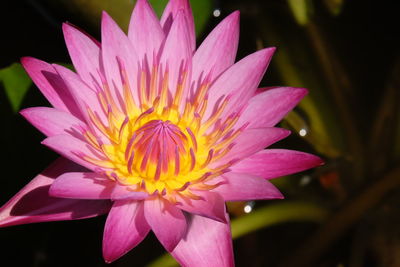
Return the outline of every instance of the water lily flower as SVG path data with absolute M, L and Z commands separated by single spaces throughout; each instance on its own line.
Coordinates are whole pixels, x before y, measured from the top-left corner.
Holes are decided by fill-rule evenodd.
M 284 198 L 268 179 L 297 172 L 320 165 L 321 161 L 318 157 L 302 152 L 280 149 L 264 149 L 270 145 L 288 136 L 289 130 L 274 127 L 307 93 L 306 89 L 285 87 L 256 90 L 276 49 L 268 48 L 256 52 L 235 63 L 239 34 L 239 12 L 232 13 L 221 22 L 196 49 L 193 17 L 188 0 L 170 0 L 159 21 L 147 0 L 138 0 L 132 15 L 127 36 L 106 12 L 102 14 L 101 43 L 70 24 L 63 24 L 64 36 L 76 73 L 64 67 L 28 57 L 22 59 L 22 65 L 53 107 L 34 107 L 23 110 L 21 114 L 47 137 L 42 143 L 63 156 L 34 179 L 0 209 L 0 226 L 6 226 L 47 221 L 83 219 L 108 213 L 103 236 L 103 256 L 108 263 L 116 260 L 140 243 L 151 230 L 165 248 L 182 266 L 234 266 L 229 219 L 224 202 Z

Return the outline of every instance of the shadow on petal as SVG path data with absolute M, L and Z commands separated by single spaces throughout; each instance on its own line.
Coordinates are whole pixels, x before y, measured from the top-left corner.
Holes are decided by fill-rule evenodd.
M 102 214 L 111 207 L 111 202 L 102 200 L 84 200 L 66 199 L 51 197 L 47 194 L 51 185 L 49 185 L 36 188 L 26 194 L 18 200 L 11 210 L 10 215 L 13 216 L 24 216 L 47 215 L 58 213 L 69 213 L 72 220 L 84 217 L 93 216 L 93 207 L 98 206 L 98 214 Z M 92 207 L 89 210 L 88 207 Z

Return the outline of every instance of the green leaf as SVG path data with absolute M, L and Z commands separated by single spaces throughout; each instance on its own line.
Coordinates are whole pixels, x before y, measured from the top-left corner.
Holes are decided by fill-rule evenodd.
M 0 81 L 4 88 L 12 108 L 14 112 L 17 112 L 20 108 L 25 95 L 32 84 L 31 80 L 23 68 L 20 63 L 15 63 L 7 67 L 0 70 Z
M 344 2 L 344 0 L 325 0 L 323 1 L 326 7 L 330 13 L 334 16 L 336 16 L 340 14 L 343 8 Z
M 310 14 L 312 13 L 312 3 L 308 0 L 287 0 L 288 2 L 289 7 L 296 21 L 299 25 L 305 25 L 308 23 Z
M 212 1 L 210 0 L 196 0 L 190 2 L 192 7 L 194 19 L 196 27 L 196 35 L 199 36 L 203 31 L 207 25 L 208 21 L 210 18 L 212 14 Z
M 210 0 L 196 0 L 194 1 L 190 1 L 190 5 L 191 5 L 195 22 L 196 28 L 196 33 L 197 35 L 201 34 L 205 27 L 212 13 L 212 1 Z M 150 0 L 150 2 L 155 11 L 160 18 L 162 14 L 165 7 L 169 0 Z
M 326 210 L 317 204 L 305 202 L 285 201 L 278 202 L 278 203 L 266 206 L 246 215 L 237 218 L 231 221 L 232 237 L 234 239 L 244 236 L 249 233 L 268 227 L 288 222 L 308 222 L 321 223 L 326 220 L 329 214 Z M 174 267 L 178 265 L 174 259 L 169 254 L 165 254 L 148 265 L 146 267 Z

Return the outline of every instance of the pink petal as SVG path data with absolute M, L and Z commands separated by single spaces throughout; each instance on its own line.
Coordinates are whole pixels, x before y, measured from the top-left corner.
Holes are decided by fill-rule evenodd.
M 168 70 L 168 74 L 169 88 L 173 97 L 176 91 L 179 80 L 182 73 L 181 69 L 186 68 L 184 69 L 187 73 L 191 66 L 191 61 L 192 53 L 190 49 L 189 37 L 187 29 L 187 23 L 184 16 L 184 12 L 180 11 L 176 16 L 174 20 L 170 31 L 166 39 L 165 43 L 160 60 L 160 63 L 164 70 L 167 68 Z M 187 77 L 186 82 L 185 88 L 187 88 L 188 81 L 190 81 L 190 77 Z M 185 94 L 182 98 L 185 99 Z M 191 75 L 188 72 L 187 75 Z
M 302 171 L 322 165 L 323 161 L 319 157 L 306 153 L 297 151 L 281 149 L 268 149 L 259 152 L 237 163 L 230 168 L 232 172 L 247 173 L 268 179 L 270 179 Z
M 200 77 L 204 79 L 211 71 L 210 81 L 212 81 L 234 63 L 238 46 L 239 36 L 239 12 L 237 11 L 231 14 L 220 23 L 215 28 L 207 37 L 196 51 L 193 57 L 193 69 L 192 80 L 196 82 Z
M 141 200 L 147 197 L 148 194 L 141 192 L 130 192 L 126 186 L 120 185 L 108 178 L 96 173 L 84 172 L 72 172 L 68 173 L 65 173 L 57 178 L 50 187 L 49 193 L 51 196 L 63 198 L 88 199 L 114 199 L 114 197 L 121 199 L 122 198 L 128 198 L 131 200 Z
M 166 201 L 159 198 L 148 200 L 145 201 L 145 217 L 151 228 L 161 243 L 165 248 L 169 252 L 173 250 L 186 232 L 186 219 L 182 212 L 177 208 L 170 204 Z
M 143 203 L 141 202 L 129 200 L 130 201 L 116 201 L 111 209 L 106 221 L 103 238 L 103 256 L 106 262 L 109 263 L 121 257 L 140 243 L 147 235 L 150 229 L 144 217 L 143 207 Z
M 113 190 L 111 195 L 111 199 L 114 200 L 142 200 L 149 197 L 148 193 L 132 191 L 127 187 L 123 185 L 116 185 Z
M 100 167 L 91 163 L 90 163 L 82 158 L 83 156 L 87 156 L 94 159 L 100 159 L 98 153 L 94 152 L 93 148 L 85 142 L 81 140 L 70 135 L 58 135 L 49 137 L 42 141 L 42 145 L 43 144 L 70 160 L 91 170 L 94 171 Z
M 164 11 L 160 21 L 163 29 L 166 34 L 168 34 L 177 15 L 181 11 L 183 11 L 186 22 L 187 20 L 188 33 L 188 37 L 191 49 L 189 51 L 194 51 L 196 46 L 196 42 L 195 27 L 194 20 L 192 12 L 190 5 L 189 0 L 170 0 L 167 5 Z
M 59 65 L 53 64 L 54 67 L 58 74 L 61 76 L 79 107 L 87 122 L 90 120 L 88 116 L 87 109 L 89 106 L 92 111 L 100 116 L 100 118 L 104 119 L 105 115 L 99 101 L 95 90 L 87 86 L 80 78 L 77 74 L 70 70 L 64 67 Z
M 229 220 L 229 215 L 225 213 L 227 223 L 222 223 L 205 217 L 194 215 L 191 216 L 188 222 L 189 227 L 186 235 L 172 252 L 173 257 L 184 267 L 201 267 L 205 266 L 212 267 L 234 267 L 234 260 L 231 234 Z
M 255 200 L 278 199 L 283 199 L 284 197 L 274 185 L 268 181 L 256 176 L 247 174 L 239 173 L 229 172 L 222 175 L 225 181 L 226 182 L 217 187 L 214 191 L 222 195 L 225 201 L 244 201 Z
M 86 128 L 86 125 L 81 121 L 69 113 L 59 110 L 53 108 L 43 107 L 34 107 L 25 109 L 20 112 L 27 120 L 44 134 L 47 136 L 50 136 L 62 134 L 70 134 L 73 129 Z
M 111 206 L 111 202 L 102 200 L 77 200 L 54 198 L 49 196 L 48 191 L 55 178 L 66 171 L 82 171 L 82 167 L 65 159 L 61 158 L 57 160 L 44 171 L 37 176 L 20 191 L 0 209 L 0 227 L 30 223 L 63 220 L 71 220 L 88 218 L 100 215 L 108 212 Z
M 63 111 L 68 112 L 79 118 L 82 118 L 80 111 L 71 95 L 67 89 L 65 83 L 55 70 L 53 66 L 43 61 L 33 58 L 29 57 L 25 57 L 21 59 L 21 63 L 29 75 L 42 93 L 50 103 L 54 107 Z
M 207 119 L 213 112 L 216 104 L 224 97 L 230 96 L 231 97 L 225 109 L 224 114 L 239 110 L 244 106 L 255 93 L 258 86 L 267 68 L 275 49 L 276 48 L 266 48 L 249 55 L 233 65 L 218 77 L 209 90 L 209 101 L 204 118 Z
M 256 93 L 256 95 L 264 92 L 268 90 L 280 88 L 281 88 L 283 87 L 275 86 L 270 86 L 266 87 L 262 87 L 257 89 L 255 95 Z
M 183 210 L 197 215 L 204 216 L 217 221 L 225 222 L 225 203 L 223 198 L 218 193 L 203 191 L 197 191 L 193 194 L 199 195 L 202 199 L 198 200 L 193 200 L 186 198 L 180 199 L 180 204 L 176 206 Z
M 123 82 L 121 76 L 121 67 L 123 67 L 127 75 L 130 89 L 135 102 L 135 103 L 139 103 L 138 93 L 137 92 L 139 67 L 140 63 L 135 49 L 125 34 L 108 14 L 103 11 L 102 18 L 101 32 L 102 40 L 102 57 L 106 78 L 108 82 L 108 86 L 110 87 L 115 99 L 119 100 L 122 105 L 123 89 Z
M 265 91 L 251 98 L 246 108 L 236 124 L 239 127 L 247 122 L 249 123 L 248 128 L 271 127 L 278 123 L 288 112 L 294 108 L 307 93 L 307 90 L 302 88 L 282 87 Z
M 150 68 L 154 62 L 153 55 L 158 55 L 161 45 L 164 41 L 165 37 L 164 33 L 156 14 L 152 8 L 149 4 L 147 0 L 137 0 L 131 19 L 129 26 L 128 36 L 135 49 L 142 60 L 146 55 Z
M 62 27 L 66 44 L 72 61 L 75 68 L 80 77 L 90 86 L 97 84 L 97 86 L 102 86 L 101 80 L 99 76 L 100 66 L 100 45 L 91 37 L 81 31 L 74 26 L 65 22 Z
M 211 165 L 211 167 L 217 166 L 223 163 L 226 163 L 232 160 L 236 160 L 243 159 L 262 150 L 267 147 L 276 142 L 286 137 L 290 134 L 290 131 L 282 128 L 270 127 L 272 128 L 265 128 L 247 129 L 237 137 L 234 141 L 234 145 L 232 149 L 221 159 Z

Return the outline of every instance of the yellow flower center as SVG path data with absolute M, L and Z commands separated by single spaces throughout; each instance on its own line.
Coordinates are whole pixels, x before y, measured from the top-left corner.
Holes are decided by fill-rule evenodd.
M 83 154 L 83 159 L 98 166 L 100 171 L 117 182 L 130 187 L 135 191 L 142 191 L 152 194 L 157 193 L 167 197 L 173 201 L 178 193 L 195 199 L 197 196 L 189 189 L 209 190 L 215 187 L 207 184 L 205 182 L 224 173 L 231 164 L 225 164 L 211 168 L 210 164 L 223 157 L 234 146 L 232 142 L 243 129 L 232 130 L 238 118 L 238 114 L 234 113 L 222 119 L 220 118 L 230 97 L 225 97 L 206 120 L 203 118 L 207 105 L 207 92 L 210 84 L 208 79 L 204 79 L 190 100 L 182 101 L 187 72 L 182 71 L 174 96 L 169 95 L 168 84 L 168 72 L 159 73 L 157 65 L 152 70 L 150 77 L 146 75 L 147 71 L 142 71 L 138 96 L 140 100 L 140 106 L 135 105 L 134 99 L 123 67 L 120 68 L 124 86 L 123 93 L 124 103 L 118 104 L 114 99 L 107 83 L 103 83 L 103 90 L 98 91 L 98 98 L 105 115 L 106 121 L 89 108 L 87 110 L 92 128 L 85 130 L 83 134 L 86 140 L 101 157 L 94 159 Z M 100 141 L 99 135 L 109 142 Z

